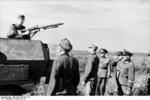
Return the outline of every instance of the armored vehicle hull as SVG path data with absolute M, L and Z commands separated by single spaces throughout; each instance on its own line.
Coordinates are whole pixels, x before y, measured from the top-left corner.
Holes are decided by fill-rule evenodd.
M 38 83 L 41 77 L 42 76 L 46 76 L 47 72 L 49 73 L 47 70 L 51 71 L 50 70 L 51 61 L 49 55 L 49 50 L 48 46 L 40 41 L 34 40 L 28 40 L 10 39 L 0 38 L 0 85 L 13 84 L 17 85 L 29 83 L 28 82 Z

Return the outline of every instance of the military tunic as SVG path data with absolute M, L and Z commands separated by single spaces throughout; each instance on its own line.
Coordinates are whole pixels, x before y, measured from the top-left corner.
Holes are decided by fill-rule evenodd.
M 121 70 L 120 68 L 119 82 L 119 83 L 121 87 L 117 89 L 120 89 L 117 91 L 121 91 L 123 96 L 125 93 L 126 95 L 126 93 L 129 88 L 131 90 L 133 86 L 135 78 L 135 68 L 132 62 L 124 62 L 122 65 Z
M 12 24 L 10 27 L 10 29 L 8 33 L 7 32 L 7 37 L 11 39 L 17 38 L 18 34 L 18 31 L 24 30 L 25 28 L 26 27 L 22 25 L 18 26 L 16 24 Z
M 97 57 L 96 53 L 94 53 L 90 55 L 86 66 L 85 68 L 85 72 L 82 78 L 82 82 L 83 80 L 86 84 L 86 93 L 84 94 L 89 95 L 95 95 L 96 86 L 97 82 L 97 74 L 98 70 L 99 60 L 98 55 Z
M 110 62 L 109 58 L 100 58 L 100 62 L 99 66 L 98 75 L 100 77 L 107 77 L 105 76 L 110 75 Z
M 76 94 L 77 86 L 79 83 L 80 78 L 79 73 L 79 64 L 77 59 L 68 55 L 69 54 L 64 54 L 58 57 L 58 59 L 54 61 L 52 68 L 50 79 L 49 85 L 48 88 L 47 95 L 74 95 Z
M 99 95 L 104 95 L 106 86 L 107 76 L 110 76 L 111 72 L 110 74 L 110 59 L 106 57 L 104 58 L 101 57 L 100 60 L 98 71 L 97 75 L 98 73 L 98 81 L 96 89 L 96 94 Z

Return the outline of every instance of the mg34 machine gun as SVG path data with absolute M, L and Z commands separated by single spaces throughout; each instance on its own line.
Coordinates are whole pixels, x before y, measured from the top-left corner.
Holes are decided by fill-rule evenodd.
M 38 32 L 42 29 L 43 30 L 54 28 L 58 28 L 59 26 L 65 24 L 63 23 L 59 23 L 55 24 L 49 25 L 39 27 L 38 25 L 34 27 L 29 28 L 24 30 L 21 30 L 21 33 L 23 34 L 20 34 L 17 36 L 15 37 L 18 39 L 25 39 L 29 40 Z M 24 34 L 26 32 L 28 31 L 28 33 L 26 34 Z

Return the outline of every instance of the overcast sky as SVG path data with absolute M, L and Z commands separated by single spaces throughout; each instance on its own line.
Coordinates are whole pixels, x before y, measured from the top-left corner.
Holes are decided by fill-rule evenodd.
M 58 28 L 49 30 L 44 30 L 39 32 L 33 39 L 37 40 L 41 40 L 47 43 L 57 43 L 59 39 L 66 37 L 71 41 L 75 49 L 82 50 L 86 50 L 89 44 L 93 43 L 97 45 L 101 48 L 106 48 L 111 51 L 121 50 L 125 48 L 131 51 L 140 52 L 148 52 L 150 49 L 150 0 L 48 0 L 23 0 L 19 1 L 11 0 L 0 0 L 0 36 L 5 38 L 8 28 L 11 24 L 16 22 L 17 15 L 22 14 L 26 15 L 26 20 L 25 24 L 27 28 L 39 25 L 39 26 L 44 25 L 54 24 L 63 21 L 64 25 Z

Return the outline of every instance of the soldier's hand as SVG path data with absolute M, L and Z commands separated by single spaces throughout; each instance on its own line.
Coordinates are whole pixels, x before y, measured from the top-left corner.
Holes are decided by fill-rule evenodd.
M 81 81 L 81 85 L 84 85 L 85 87 L 85 82 L 83 81 Z
M 127 87 L 127 89 L 125 93 L 127 96 L 131 95 L 131 88 Z

